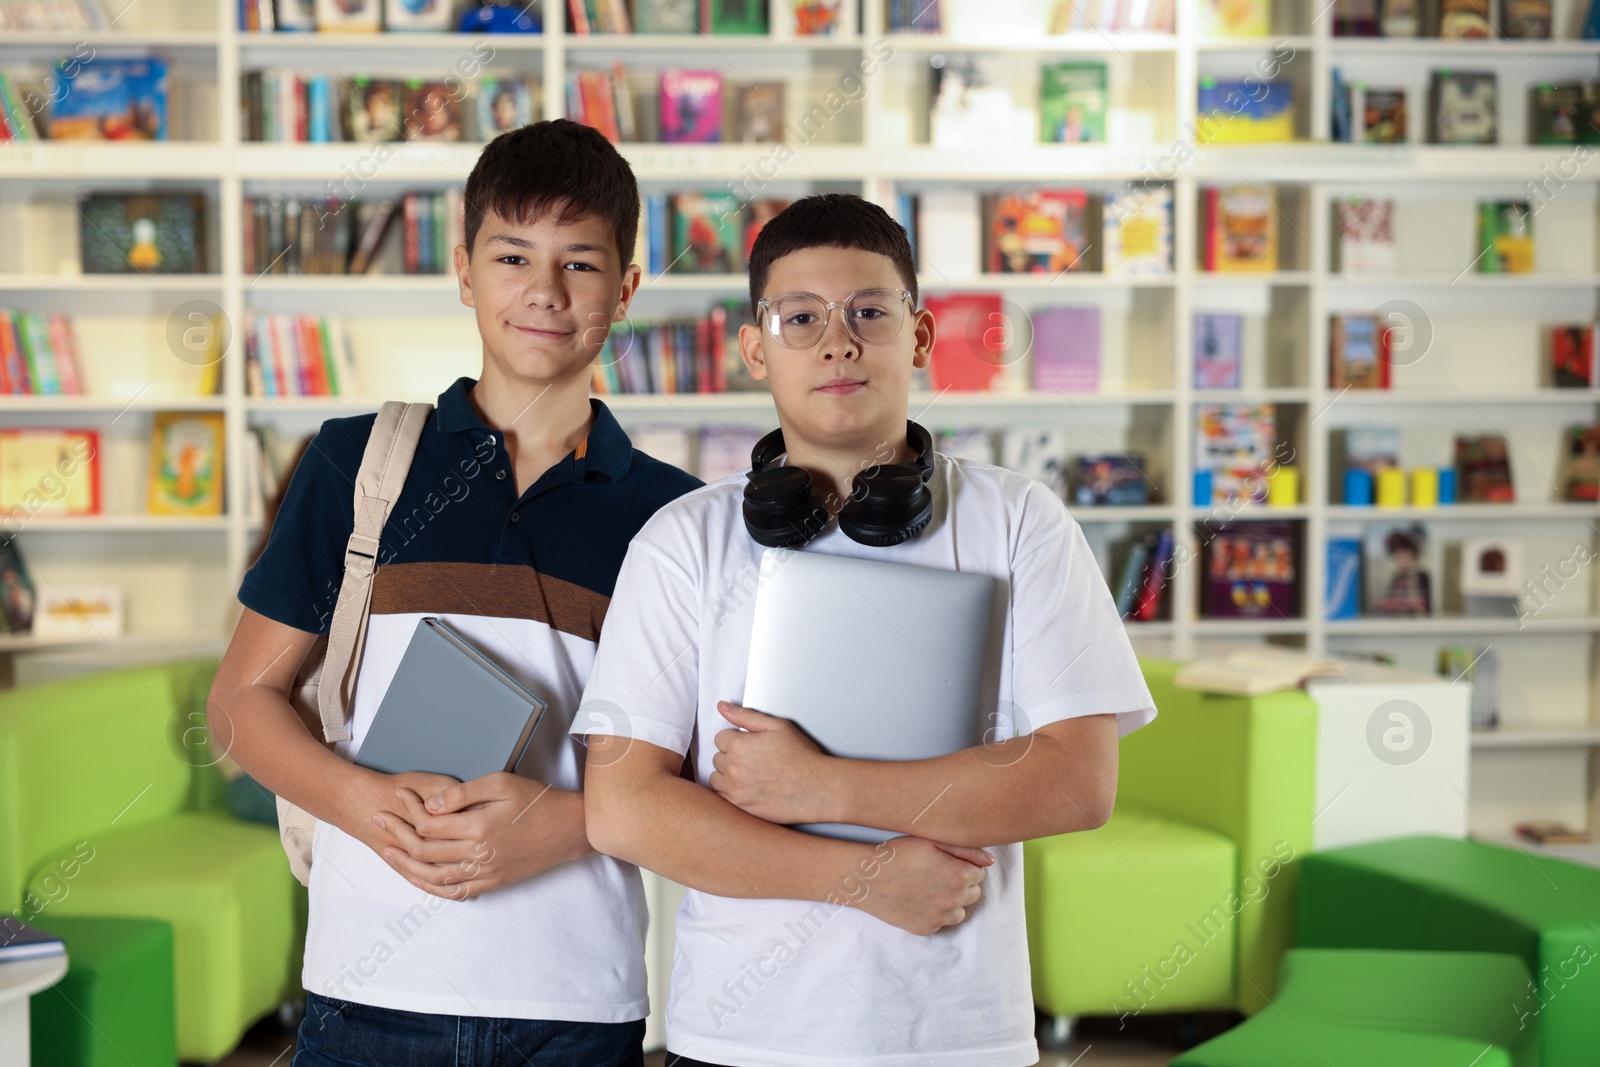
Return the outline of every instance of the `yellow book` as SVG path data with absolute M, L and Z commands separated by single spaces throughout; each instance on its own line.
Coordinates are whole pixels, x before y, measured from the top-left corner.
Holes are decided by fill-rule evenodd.
M 224 417 L 220 412 L 177 413 L 166 412 L 154 415 L 151 443 L 148 511 L 151 515 L 218 516 L 223 512 Z

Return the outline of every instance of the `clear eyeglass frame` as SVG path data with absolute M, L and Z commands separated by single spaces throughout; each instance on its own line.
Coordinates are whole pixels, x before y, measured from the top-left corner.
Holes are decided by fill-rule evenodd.
M 817 294 L 801 292 L 779 294 L 759 300 L 756 305 L 765 318 L 767 331 L 782 347 L 799 350 L 813 347 L 824 335 L 834 309 L 845 309 L 844 321 L 848 334 L 860 344 L 883 344 L 897 337 L 906 320 L 905 308 L 914 308 L 912 293 L 903 289 L 874 287 L 853 292 L 840 301 L 825 301 Z M 868 330 L 866 336 L 851 312 L 853 302 L 879 293 L 891 299 L 900 312 L 891 329 L 884 333 L 884 328 Z M 783 316 L 774 312 L 774 308 L 786 301 L 795 301 L 794 305 L 784 309 L 785 314 L 808 312 L 815 316 L 816 322 L 784 330 Z M 883 320 L 866 320 L 873 323 Z

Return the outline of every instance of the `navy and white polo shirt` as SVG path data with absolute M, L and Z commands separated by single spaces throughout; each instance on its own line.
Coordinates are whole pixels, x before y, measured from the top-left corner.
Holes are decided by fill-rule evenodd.
M 358 749 L 419 619 L 430 614 L 444 619 L 550 705 L 519 770 L 559 789 L 580 788 L 583 750 L 567 733 L 591 668 L 614 583 L 632 537 L 659 507 L 701 484 L 689 474 L 636 451 L 605 405 L 593 400 L 594 420 L 586 441 L 519 496 L 504 440 L 481 420 L 468 398 L 475 381 L 463 377 L 442 394 L 422 437 L 403 492 L 383 534 L 346 753 Z M 448 901 L 419 891 L 364 845 L 329 824 L 316 823 L 303 980 L 305 989 L 333 998 L 412 1012 L 613 1023 L 643 1018 L 648 1010 L 642 952 L 646 913 L 637 868 L 604 856 L 586 857 L 467 901 Z M 375 415 L 326 421 L 295 471 L 262 556 L 245 576 L 238 598 L 245 607 L 296 629 L 325 634 L 331 622 L 353 519 L 354 481 Z M 538 818 L 537 803 L 523 818 Z

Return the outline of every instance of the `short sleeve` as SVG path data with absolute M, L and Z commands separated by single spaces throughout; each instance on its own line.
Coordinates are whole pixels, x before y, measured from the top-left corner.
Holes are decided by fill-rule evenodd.
M 581 740 L 592 734 L 626 736 L 686 755 L 697 714 L 699 659 L 699 599 L 695 583 L 688 573 L 642 535 L 629 546 L 603 623 L 595 661 L 570 733 Z
M 294 471 L 261 556 L 244 576 L 238 599 L 247 608 L 297 630 L 320 634 L 328 632 L 342 579 L 345 548 L 353 527 L 354 471 L 345 472 L 336 461 L 341 449 L 327 424 L 309 444 Z
M 1013 680 L 1019 732 L 1027 732 L 1057 720 L 1114 712 L 1120 737 L 1154 720 L 1156 709 L 1108 587 L 1081 530 L 1060 501 L 1044 487 L 1033 482 L 1021 519 L 1012 567 Z

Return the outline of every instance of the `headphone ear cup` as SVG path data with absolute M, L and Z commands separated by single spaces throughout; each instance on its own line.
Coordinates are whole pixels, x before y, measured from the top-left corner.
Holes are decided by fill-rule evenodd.
M 905 542 L 921 533 L 931 522 L 933 499 L 919 472 L 909 465 L 894 465 L 857 476 L 855 490 L 839 515 L 840 528 L 851 540 L 873 547 L 886 547 Z
M 807 543 L 824 529 L 830 516 L 821 497 L 816 491 L 810 474 L 801 467 L 764 467 L 752 471 L 745 486 L 742 511 L 747 530 L 753 539 L 765 547 L 795 548 Z

